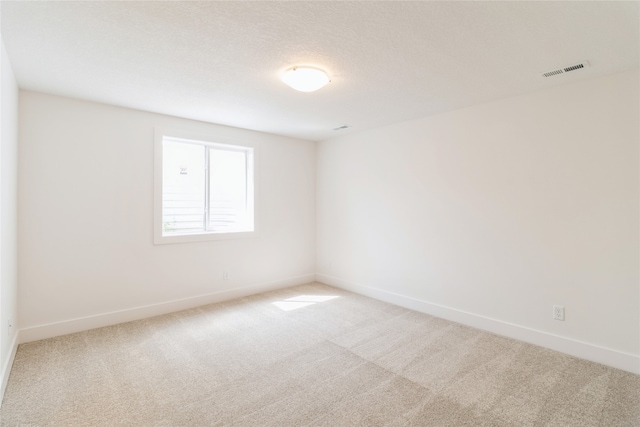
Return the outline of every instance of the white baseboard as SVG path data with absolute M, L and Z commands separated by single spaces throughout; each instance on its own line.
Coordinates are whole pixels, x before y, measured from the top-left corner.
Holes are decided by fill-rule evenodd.
M 19 341 L 19 336 L 20 334 L 18 330 L 14 335 L 13 339 L 10 345 L 9 353 L 7 358 L 2 366 L 1 376 L 0 391 L 0 405 L 3 400 L 4 396 L 11 370 L 16 354 Z
M 233 299 L 282 288 L 313 282 L 315 278 L 315 274 L 307 274 L 277 281 L 241 287 L 183 299 L 106 313 L 25 328 L 20 330 L 20 343 L 24 343 L 53 337 L 112 325 L 151 317 Z
M 418 299 L 351 282 L 332 276 L 321 274 L 316 274 L 316 281 L 410 309 L 501 335 L 547 348 L 567 354 L 637 374 L 640 374 L 640 356 L 614 350 L 514 324 L 432 303 Z

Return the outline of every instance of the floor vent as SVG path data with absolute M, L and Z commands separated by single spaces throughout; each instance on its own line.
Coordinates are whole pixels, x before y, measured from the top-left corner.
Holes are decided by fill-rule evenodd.
M 585 68 L 589 66 L 589 65 L 588 61 L 583 61 L 583 62 L 576 64 L 568 66 L 567 66 L 543 73 L 542 74 L 543 77 L 549 77 L 558 75 L 577 70 Z

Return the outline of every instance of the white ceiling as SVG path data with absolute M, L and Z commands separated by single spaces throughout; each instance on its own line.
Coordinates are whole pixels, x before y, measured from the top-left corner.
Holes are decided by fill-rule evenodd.
M 640 54 L 639 2 L 183 2 L 1 2 L 2 36 L 21 88 L 312 140 L 322 139 L 590 78 L 637 68 Z M 317 65 L 330 73 L 333 82 L 316 93 L 297 93 L 279 81 L 279 73 L 295 64 Z M 591 68 L 545 79 L 540 73 L 588 59 Z M 353 127 L 347 130 L 331 130 L 345 124 Z

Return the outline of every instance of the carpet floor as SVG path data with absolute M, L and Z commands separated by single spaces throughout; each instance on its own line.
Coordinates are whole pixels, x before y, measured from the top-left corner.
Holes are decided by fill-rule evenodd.
M 457 324 L 317 283 L 313 283 L 147 319 L 19 345 L 0 413 L 1 426 L 405 426 L 640 426 L 640 376 Z

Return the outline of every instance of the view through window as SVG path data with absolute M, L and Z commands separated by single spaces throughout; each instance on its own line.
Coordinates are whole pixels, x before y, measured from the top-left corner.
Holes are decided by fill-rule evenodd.
M 164 136 L 162 140 L 162 236 L 172 236 L 250 232 L 254 231 L 253 148 L 234 145 L 212 143 Z

